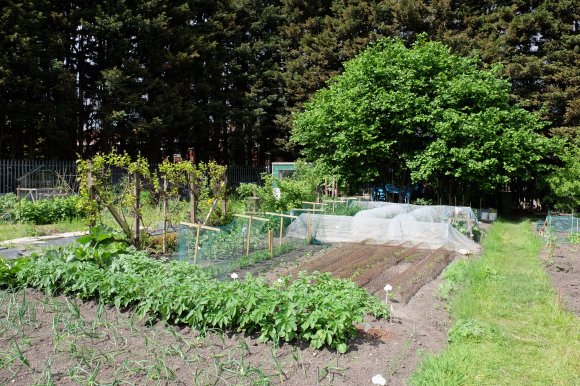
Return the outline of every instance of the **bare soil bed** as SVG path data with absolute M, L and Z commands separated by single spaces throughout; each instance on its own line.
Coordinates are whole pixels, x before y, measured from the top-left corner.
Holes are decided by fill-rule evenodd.
M 580 316 L 580 244 L 573 244 L 561 243 L 552 250 L 547 247 L 541 252 L 541 257 L 544 262 L 547 272 L 552 281 L 554 286 L 560 297 L 563 306 Z
M 406 304 L 419 289 L 437 277 L 453 258 L 453 254 L 445 249 L 428 250 L 411 247 L 381 246 L 357 244 L 343 244 L 299 265 L 291 272 L 295 275 L 300 271 L 314 272 L 312 271 L 328 272 L 337 277 L 351 279 L 371 293 L 381 297 L 385 295 L 384 286 L 389 283 L 393 288 L 393 301 Z
M 380 373 L 390 385 L 403 385 L 419 363 L 422 352 L 437 352 L 445 347 L 450 321 L 443 303 L 435 296 L 441 279 L 435 278 L 451 258 L 450 252 L 361 245 L 339 245 L 328 248 L 309 247 L 292 251 L 289 256 L 279 256 L 272 266 L 255 267 L 254 274 L 268 270 L 264 275 L 271 279 L 302 270 L 325 270 L 338 276 L 351 278 L 378 296 L 384 297 L 382 290 L 386 280 L 401 288 L 396 292 L 392 320 L 377 320 L 369 318 L 356 327 L 361 333 L 349 344 L 349 349 L 344 355 L 328 349 L 314 350 L 302 344 L 283 344 L 276 348 L 272 342 L 258 343 L 256 336 L 211 330 L 204 336 L 188 327 L 145 322 L 129 310 L 120 311 L 97 303 L 50 296 L 31 290 L 20 291 L 17 295 L 0 290 L 0 384 L 26 385 L 31 384 L 105 384 L 238 385 L 273 384 L 296 385 L 372 385 L 371 378 Z

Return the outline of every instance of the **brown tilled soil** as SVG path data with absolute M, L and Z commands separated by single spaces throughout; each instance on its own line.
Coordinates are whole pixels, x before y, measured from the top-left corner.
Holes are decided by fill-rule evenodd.
M 371 385 L 371 378 L 380 373 L 390 385 L 403 385 L 419 363 L 422 352 L 438 352 L 445 346 L 450 322 L 443 303 L 435 296 L 441 279 L 429 280 L 449 257 L 448 253 L 401 248 L 343 245 L 321 250 L 309 249 L 299 260 L 294 257 L 265 275 L 270 278 L 304 269 L 315 270 L 319 265 L 331 268 L 343 277 L 350 277 L 367 287 L 371 282 L 368 272 L 382 273 L 393 280 L 408 271 L 426 284 L 417 290 L 412 286 L 405 293 L 417 292 L 408 297 L 408 302 L 394 303 L 393 320 L 376 320 L 369 318 L 358 326 L 360 333 L 351 343 L 346 354 L 340 355 L 329 349 L 315 350 L 300 344 L 285 344 L 276 349 L 271 342 L 258 344 L 256 337 L 215 331 L 203 336 L 187 327 L 161 324 L 148 325 L 129 311 L 122 312 L 90 302 L 49 296 L 30 290 L 12 294 L 0 290 L 0 385 L 56 384 L 64 385 L 96 383 L 107 384 L 235 385 L 273 384 L 296 385 Z M 355 268 L 344 264 L 351 253 L 355 254 Z M 385 282 L 377 283 L 381 290 Z
M 553 283 L 556 290 L 560 295 L 561 302 L 563 306 L 580 316 L 580 244 L 573 244 L 562 243 L 552 250 L 547 247 L 541 252 L 541 257 L 544 262 L 547 272 Z
M 371 293 L 381 298 L 385 296 L 384 288 L 387 283 L 393 287 L 393 301 L 400 303 L 407 303 L 418 290 L 437 277 L 450 262 L 453 256 L 449 251 L 442 249 L 432 251 L 423 249 L 404 247 L 368 245 L 358 244 L 343 244 L 339 247 L 333 248 L 315 258 L 298 265 L 291 273 L 295 274 L 299 271 L 312 271 L 328 272 L 337 277 L 351 279 Z

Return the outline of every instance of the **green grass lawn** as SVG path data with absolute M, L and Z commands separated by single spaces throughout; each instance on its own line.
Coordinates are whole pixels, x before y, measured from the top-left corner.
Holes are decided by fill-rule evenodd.
M 0 224 L 0 241 L 3 241 L 17 238 L 35 236 L 41 236 L 67 232 L 79 231 L 86 230 L 87 228 L 84 220 L 74 220 L 72 221 L 62 222 L 54 224 L 42 225 L 38 225 L 22 223 L 10 224 Z
M 451 295 L 450 311 L 455 323 L 449 332 L 450 342 L 448 348 L 439 355 L 426 357 L 410 381 L 414 385 L 580 385 L 580 319 L 569 312 L 558 308 L 556 294 L 539 258 L 542 242 L 532 231 L 529 222 L 514 223 L 498 222 L 493 225 L 483 243 L 485 253 L 481 258 L 470 262 L 459 261 L 451 265 L 443 276 L 447 279 L 444 288 L 457 288 L 457 292 Z

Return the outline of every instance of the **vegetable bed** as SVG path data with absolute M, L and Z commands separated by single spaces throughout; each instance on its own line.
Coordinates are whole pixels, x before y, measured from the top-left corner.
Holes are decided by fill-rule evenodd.
M 62 293 L 74 295 L 82 299 L 98 298 L 117 307 L 132 307 L 143 317 L 186 324 L 201 331 L 215 327 L 260 334 L 260 340 L 288 341 L 301 340 L 316 348 L 327 345 L 341 352 L 347 351 L 347 341 L 357 333 L 353 323 L 361 322 L 366 313 L 379 317 L 388 317 L 388 312 L 381 302 L 351 281 L 333 278 L 328 274 L 299 275 L 297 279 L 281 278 L 271 286 L 263 279 L 250 276 L 243 280 L 217 281 L 194 265 L 179 261 L 156 260 L 126 244 L 120 235 L 95 227 L 90 234 L 80 239 L 76 245 L 48 251 L 42 254 L 12 261 L 0 260 L 0 286 L 29 286 L 51 293 Z

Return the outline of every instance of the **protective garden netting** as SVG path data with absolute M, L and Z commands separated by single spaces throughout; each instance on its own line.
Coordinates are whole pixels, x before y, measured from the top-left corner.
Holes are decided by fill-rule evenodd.
M 278 255 L 288 252 L 305 243 L 357 243 L 398 245 L 429 249 L 444 248 L 465 253 L 480 253 L 480 246 L 451 225 L 452 222 L 466 227 L 477 223 L 474 212 L 469 207 L 425 206 L 387 203 L 355 202 L 348 205 L 351 209 L 358 206 L 357 210 L 347 212 L 355 215 L 322 214 L 346 209 L 327 206 L 325 213 L 322 208 L 312 212 L 308 209 L 294 209 L 287 213 L 259 213 L 235 218 L 229 225 L 218 227 L 201 227 L 181 225 L 178 233 L 177 250 L 179 259 L 189 261 L 202 267 L 215 277 L 225 278 L 234 272 L 255 266 Z M 376 206 L 370 209 L 360 209 L 361 205 Z
M 418 221 L 423 222 L 444 222 L 454 218 L 460 218 L 471 219 L 477 222 L 477 218 L 472 208 L 463 206 L 427 205 L 400 204 L 387 202 L 365 201 L 352 201 L 349 206 L 352 206 L 367 209 L 356 214 L 357 216 L 381 218 L 386 219 L 392 219 L 401 214 L 409 214 Z
M 236 217 L 227 225 L 208 229 L 200 228 L 199 233 L 199 239 L 197 228 L 192 226 L 180 225 L 178 233 L 177 250 L 177 258 L 199 265 L 216 278 L 227 278 L 231 273 L 256 265 L 273 257 L 294 249 L 296 244 L 304 244 L 303 240 L 289 240 L 284 237 L 285 231 L 292 219 L 261 215 L 252 216 L 251 226 L 249 216 L 240 218 Z M 282 229 L 282 239 L 280 235 L 280 229 Z
M 576 215 L 562 215 L 556 216 L 550 214 L 543 220 L 537 221 L 537 229 L 540 229 L 544 227 L 551 227 L 554 231 L 563 233 L 566 232 L 573 232 L 578 233 L 580 230 L 580 217 Z
M 427 206 L 387 203 L 379 203 L 369 202 L 369 206 L 377 206 L 373 208 L 360 211 L 353 216 L 339 216 L 309 213 L 302 214 L 288 227 L 287 236 L 304 239 L 311 239 L 326 243 L 336 243 L 341 242 L 374 244 L 407 245 L 428 249 L 444 248 L 465 253 L 478 253 L 482 250 L 478 244 L 460 232 L 451 225 L 451 221 L 470 221 L 475 225 L 477 221 L 473 211 L 466 207 Z M 350 205 L 361 205 L 360 201 Z
M 544 220 L 537 221 L 536 226 L 537 231 L 546 239 L 548 243 L 553 245 L 563 243 L 580 244 L 580 217 L 574 214 L 566 215 L 553 215 L 550 212 Z

